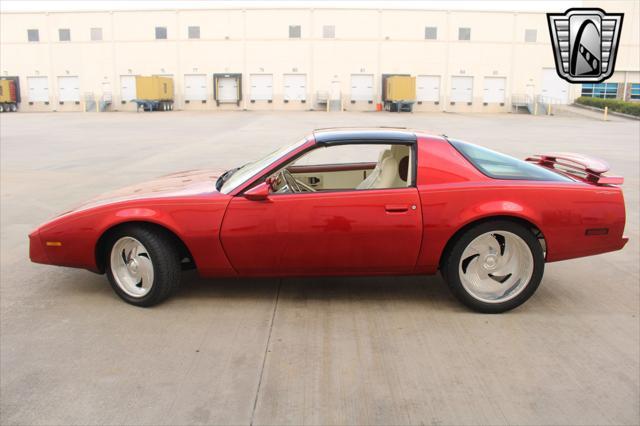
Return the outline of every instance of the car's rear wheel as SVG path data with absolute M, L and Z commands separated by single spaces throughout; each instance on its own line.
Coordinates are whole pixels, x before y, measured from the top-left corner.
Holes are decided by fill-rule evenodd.
M 544 270 L 544 254 L 541 246 L 532 232 L 525 227 L 507 220 L 497 220 L 479 224 L 471 228 L 461 235 L 453 245 L 443 263 L 443 275 L 454 295 L 463 303 L 474 310 L 485 313 L 500 313 L 517 307 L 530 298 L 539 286 Z
M 140 226 L 127 226 L 110 236 L 105 262 L 107 275 L 112 287 L 118 296 L 128 303 L 138 306 L 148 307 L 159 303 L 168 298 L 179 284 L 181 274 L 180 259 L 176 248 L 168 236 Z

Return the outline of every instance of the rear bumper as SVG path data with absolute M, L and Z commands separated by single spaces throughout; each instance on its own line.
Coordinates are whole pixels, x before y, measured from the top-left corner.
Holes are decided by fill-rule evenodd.
M 629 239 L 629 237 L 625 236 L 624 235 L 621 239 L 621 243 L 619 249 L 621 249 L 628 243 Z
M 46 253 L 40 237 L 39 231 L 33 231 L 29 236 L 29 256 L 31 261 L 37 263 L 49 264 L 50 261 Z

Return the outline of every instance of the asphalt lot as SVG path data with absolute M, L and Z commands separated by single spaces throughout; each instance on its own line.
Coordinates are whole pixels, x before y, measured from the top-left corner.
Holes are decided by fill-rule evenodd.
M 640 285 L 639 264 L 640 122 L 617 119 L 605 123 L 582 117 L 534 117 L 523 115 L 399 114 L 387 113 L 214 113 L 158 112 L 150 113 L 81 113 L 1 114 L 0 119 L 1 202 L 0 317 L 0 424 L 459 424 L 638 424 L 640 420 Z M 153 309 L 136 308 L 118 300 L 104 277 L 85 271 L 31 264 L 28 259 L 27 233 L 43 221 L 99 193 L 174 171 L 239 165 L 301 137 L 314 128 L 349 125 L 403 125 L 465 139 L 520 157 L 546 150 L 583 152 L 609 160 L 615 173 L 624 175 L 628 219 L 626 233 L 632 239 L 623 251 L 548 265 L 540 290 L 526 304 L 510 313 L 490 316 L 470 312 L 453 299 L 439 276 L 432 277 L 230 280 L 203 280 L 190 273 L 176 297 Z

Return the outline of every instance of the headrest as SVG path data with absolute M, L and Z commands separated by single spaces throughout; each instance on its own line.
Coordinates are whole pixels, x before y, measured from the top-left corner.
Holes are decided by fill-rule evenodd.
M 381 164 L 385 158 L 392 157 L 393 157 L 392 152 L 390 149 L 386 149 L 386 150 L 380 152 L 378 160 L 378 164 Z
M 409 147 L 405 145 L 392 145 L 390 150 L 394 157 L 399 161 L 408 154 L 409 150 Z
M 404 156 L 400 161 L 398 166 L 398 170 L 399 176 L 402 181 L 406 182 L 408 177 L 409 160 L 409 156 Z

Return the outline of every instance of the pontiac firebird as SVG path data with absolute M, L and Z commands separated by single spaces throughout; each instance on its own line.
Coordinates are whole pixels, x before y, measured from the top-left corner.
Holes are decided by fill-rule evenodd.
M 263 158 L 225 172 L 193 171 L 178 173 L 103 195 L 38 227 L 29 236 L 32 262 L 80 268 L 107 274 L 112 287 L 121 299 L 136 306 L 152 306 L 166 299 L 178 287 L 182 269 L 196 268 L 203 277 L 379 275 L 425 275 L 440 272 L 455 296 L 469 308 L 491 314 L 515 308 L 531 297 L 541 282 L 545 263 L 619 250 L 624 246 L 625 210 L 620 177 L 605 175 L 610 166 L 600 160 L 573 153 L 547 153 L 520 160 L 459 140 L 402 129 L 320 129 L 308 136 Z

